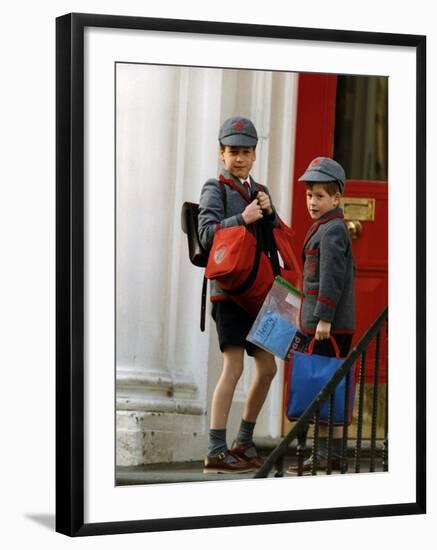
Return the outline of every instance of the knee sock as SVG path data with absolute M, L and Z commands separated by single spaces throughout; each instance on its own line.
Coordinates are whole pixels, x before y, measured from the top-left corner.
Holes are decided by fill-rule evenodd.
M 326 459 L 328 455 L 328 437 L 319 437 L 318 446 L 318 456 Z M 332 443 L 331 450 L 333 458 L 340 458 L 342 451 L 342 438 L 333 438 Z
M 256 423 L 254 422 L 244 421 L 246 420 L 242 419 L 241 422 L 238 434 L 237 433 L 236 441 L 239 443 L 244 443 L 251 442 L 253 437 L 254 428 Z
M 208 456 L 216 456 L 223 452 L 227 451 L 228 449 L 226 442 L 226 429 L 209 429 L 209 433 L 208 448 L 207 452 Z

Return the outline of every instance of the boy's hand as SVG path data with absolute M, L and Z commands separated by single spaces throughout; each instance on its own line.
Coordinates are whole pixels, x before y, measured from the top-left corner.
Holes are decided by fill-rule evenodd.
M 254 199 L 245 209 L 242 214 L 244 222 L 248 225 L 257 221 L 263 217 L 262 208 L 259 203 L 258 199 Z
M 331 323 L 320 319 L 317 325 L 315 335 L 315 339 L 318 340 L 322 340 L 330 338 Z
M 263 191 L 259 191 L 257 195 L 257 199 L 262 209 L 266 211 L 268 215 L 272 214 L 273 211 L 269 195 Z

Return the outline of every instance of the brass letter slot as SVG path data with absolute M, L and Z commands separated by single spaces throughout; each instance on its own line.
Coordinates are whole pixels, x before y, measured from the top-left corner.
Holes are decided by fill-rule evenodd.
M 371 198 L 357 198 L 343 197 L 340 205 L 343 209 L 344 217 L 345 220 L 363 221 L 374 221 L 375 217 L 375 199 Z

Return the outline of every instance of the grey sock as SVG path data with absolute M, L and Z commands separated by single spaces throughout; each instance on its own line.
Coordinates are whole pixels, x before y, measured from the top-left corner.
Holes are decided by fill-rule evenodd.
M 323 458 L 327 460 L 328 452 L 328 437 L 320 437 L 318 443 L 318 455 Z M 342 451 L 342 438 L 333 438 L 332 443 L 331 450 L 333 458 L 340 458 Z
M 216 456 L 223 452 L 227 451 L 228 449 L 226 442 L 226 429 L 209 429 L 209 435 L 208 448 L 207 452 L 208 456 Z
M 256 424 L 255 422 L 244 421 L 246 420 L 242 419 L 240 426 L 239 431 L 237 435 L 236 440 L 238 443 L 246 443 L 252 441 L 254 429 Z

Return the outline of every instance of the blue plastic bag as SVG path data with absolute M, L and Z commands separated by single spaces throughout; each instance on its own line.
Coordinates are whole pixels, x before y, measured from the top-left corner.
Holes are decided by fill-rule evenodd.
M 303 352 L 307 340 L 305 336 L 298 331 L 298 314 L 301 295 L 298 290 L 280 277 L 276 277 L 271 289 L 267 295 L 261 308 L 246 338 L 250 342 L 282 359 L 288 359 L 289 355 L 290 349 L 298 349 Z
M 344 361 L 344 358 L 339 358 L 337 345 L 337 358 L 312 354 L 312 348 L 310 344 L 309 353 L 296 352 L 292 354 L 292 366 L 290 374 L 289 395 L 287 410 L 287 417 L 291 420 L 297 420 L 328 382 Z M 343 424 L 344 416 L 345 392 L 346 377 L 344 377 L 338 385 L 335 392 L 333 424 Z M 351 424 L 355 392 L 355 385 L 351 371 L 350 382 L 349 415 L 346 423 Z M 320 408 L 320 423 L 328 423 L 330 401 L 329 396 Z
M 275 355 L 282 358 L 286 357 L 294 336 L 298 329 L 292 325 L 273 310 L 267 309 L 262 314 L 255 330 L 251 337 L 251 342 L 263 348 L 268 350 Z

